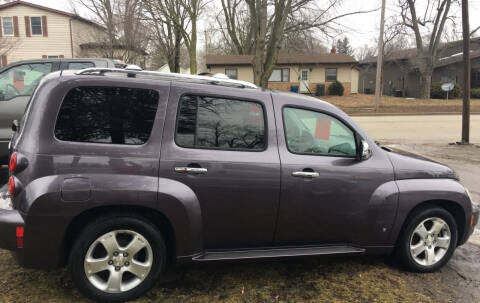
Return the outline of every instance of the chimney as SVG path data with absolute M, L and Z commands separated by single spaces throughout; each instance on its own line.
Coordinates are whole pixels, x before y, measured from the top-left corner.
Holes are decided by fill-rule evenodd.
M 330 49 L 330 54 L 336 54 L 336 50 L 335 46 L 332 46 L 331 51 Z

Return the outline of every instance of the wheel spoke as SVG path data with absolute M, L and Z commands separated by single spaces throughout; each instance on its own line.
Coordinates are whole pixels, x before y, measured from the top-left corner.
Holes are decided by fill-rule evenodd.
M 101 242 L 108 254 L 111 255 L 114 251 L 118 251 L 119 249 L 119 245 L 116 238 L 116 233 L 112 232 L 111 232 L 107 234 L 101 239 Z
M 108 269 L 109 267 L 108 262 L 108 258 L 104 258 L 102 259 L 86 259 L 85 261 L 87 269 L 87 275 L 89 276 L 94 274 Z
M 424 251 L 425 251 L 425 248 L 423 240 L 418 243 L 414 245 L 411 245 L 410 249 L 413 256 L 416 257 Z
M 431 248 L 426 248 L 425 259 L 427 265 L 431 265 L 435 263 L 436 262 L 435 251 L 433 247 L 429 247 Z
M 441 248 L 448 249 L 450 245 L 450 237 L 446 236 L 442 237 L 437 238 L 436 245 L 436 246 Z
M 117 292 L 121 291 L 121 286 L 123 273 L 120 271 L 111 271 L 107 282 L 107 290 L 111 292 Z
M 430 230 L 434 235 L 438 235 L 440 233 L 444 226 L 444 223 L 440 221 L 436 220 L 432 222 L 434 223 L 433 224 Z
M 146 244 L 140 237 L 134 236 L 130 243 L 129 243 L 125 249 L 132 257 L 136 255 L 139 251 L 145 247 L 146 247 Z
M 132 262 L 129 267 L 124 268 L 131 273 L 141 279 L 144 279 L 149 271 L 151 266 L 151 264 L 145 263 L 141 263 L 134 260 L 132 260 Z
M 425 239 L 428 233 L 427 229 L 425 228 L 424 224 L 420 224 L 415 230 L 414 232 L 418 234 L 422 239 Z

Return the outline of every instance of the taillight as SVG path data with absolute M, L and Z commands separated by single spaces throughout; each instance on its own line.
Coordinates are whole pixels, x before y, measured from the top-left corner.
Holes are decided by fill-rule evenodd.
M 8 184 L 8 193 L 10 196 L 14 196 L 15 192 L 15 180 L 13 176 L 10 176 Z
M 17 153 L 13 153 L 10 158 L 9 167 L 9 169 L 11 173 L 15 172 L 15 171 L 17 167 Z

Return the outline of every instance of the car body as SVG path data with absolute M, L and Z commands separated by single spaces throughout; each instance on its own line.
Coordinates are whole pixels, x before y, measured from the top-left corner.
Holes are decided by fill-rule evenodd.
M 408 244 L 398 242 L 405 236 L 411 245 L 416 233 L 422 235 L 424 220 L 431 220 L 429 230 L 439 226 L 436 234 L 424 234 L 424 259 L 409 265 L 411 269 L 428 272 L 437 269 L 447 261 L 456 247 L 466 242 L 478 220 L 478 210 L 473 209 L 468 192 L 451 169 L 439 163 L 395 153 L 376 144 L 343 111 L 328 103 L 303 95 L 251 88 L 237 81 L 217 80 L 206 77 L 188 77 L 145 72 L 94 69 L 89 72 L 55 72 L 42 79 L 12 141 L 11 208 L 0 210 L 0 248 L 11 250 L 21 265 L 36 268 L 56 268 L 70 263 L 75 281 L 86 294 L 97 300 L 121 300 L 135 298 L 151 286 L 151 281 L 138 291 L 136 287 L 123 291 L 111 289 L 96 278 L 88 282 L 83 271 L 89 268 L 87 252 L 113 232 L 126 232 L 150 244 L 145 255 L 162 256 L 160 264 L 155 261 L 148 277 L 158 275 L 165 263 L 332 254 L 387 254 Z M 125 247 L 112 253 L 110 276 L 127 268 L 128 251 Z M 437 262 L 428 264 L 427 245 L 443 239 L 448 242 Z M 108 107 L 98 107 L 99 100 L 109 100 Z M 130 126 L 141 116 L 138 129 Z M 122 120 L 114 119 L 114 111 L 119 111 Z
M 15 62 L 0 68 L 0 164 L 5 164 L 8 160 L 8 143 L 12 135 L 11 126 L 13 120 L 19 120 L 23 114 L 28 101 L 36 86 L 42 77 L 47 74 L 54 71 L 72 69 L 79 69 L 93 67 L 107 67 L 111 68 L 115 67 L 115 62 L 109 59 L 95 58 L 58 59 L 54 58 L 52 59 L 24 60 Z

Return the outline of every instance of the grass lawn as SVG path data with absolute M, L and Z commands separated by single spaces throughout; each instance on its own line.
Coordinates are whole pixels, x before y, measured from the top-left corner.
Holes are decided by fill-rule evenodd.
M 462 109 L 462 99 L 449 99 L 448 101 L 443 99 L 409 99 L 401 97 L 382 96 L 379 112 L 382 113 L 410 113 L 414 114 L 433 113 L 461 113 Z M 357 94 L 353 94 L 349 96 L 323 96 L 319 98 L 335 105 L 350 114 L 373 113 L 374 109 L 375 95 Z M 471 99 L 471 112 L 476 113 L 480 112 L 480 99 Z

